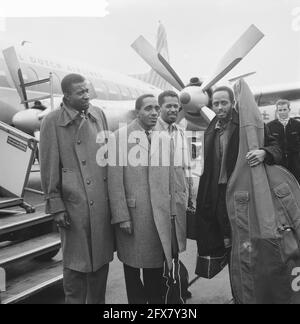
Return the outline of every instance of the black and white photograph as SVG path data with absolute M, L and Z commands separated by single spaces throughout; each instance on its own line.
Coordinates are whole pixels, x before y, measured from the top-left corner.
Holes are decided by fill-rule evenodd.
M 300 304 L 300 0 L 95 0 L 75 1 L 0 0 L 0 304 L 85 304 L 102 305 L 101 319 L 129 320 L 133 322 L 140 319 L 200 319 L 199 304 Z

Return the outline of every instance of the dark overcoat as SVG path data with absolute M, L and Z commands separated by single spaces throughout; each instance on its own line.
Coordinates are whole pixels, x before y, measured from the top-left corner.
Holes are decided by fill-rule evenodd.
M 214 175 L 220 175 L 220 167 L 217 167 L 214 161 L 215 142 L 217 118 L 213 119 L 205 133 L 204 140 L 204 171 L 200 180 L 197 198 L 196 217 L 198 253 L 201 255 L 210 255 L 216 251 L 224 248 L 224 238 L 220 226 L 218 217 L 216 213 L 219 186 L 218 183 L 219 178 Z M 239 151 L 239 117 L 237 112 L 233 109 L 232 121 L 233 129 L 232 134 L 229 140 L 229 146 L 226 163 L 227 174 L 229 179 L 233 172 L 235 167 Z M 270 164 L 277 164 L 281 162 L 282 156 L 279 145 L 274 137 L 271 136 L 267 127 L 265 127 L 265 147 L 262 148 L 267 152 L 265 163 Z
M 270 128 L 271 135 L 277 139 L 280 145 L 281 149 L 283 153 L 282 165 L 286 168 L 295 176 L 300 184 L 300 122 L 295 119 L 291 118 L 287 125 L 285 129 L 283 125 L 278 119 L 273 121 L 268 124 L 269 130 Z

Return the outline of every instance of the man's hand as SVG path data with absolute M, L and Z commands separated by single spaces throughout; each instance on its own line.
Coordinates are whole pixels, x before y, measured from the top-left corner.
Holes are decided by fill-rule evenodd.
M 133 226 L 131 221 L 127 221 L 127 222 L 120 223 L 120 225 L 119 225 L 121 230 L 125 233 L 129 235 L 132 235 L 133 233 Z
M 69 215 L 65 212 L 63 212 L 55 214 L 54 219 L 55 224 L 59 227 L 67 229 L 69 229 L 71 225 L 71 223 Z
M 265 159 L 267 154 L 266 151 L 262 150 L 252 150 L 254 151 L 250 151 L 246 156 L 246 160 L 247 160 L 250 167 L 255 167 L 259 165 L 264 162 Z

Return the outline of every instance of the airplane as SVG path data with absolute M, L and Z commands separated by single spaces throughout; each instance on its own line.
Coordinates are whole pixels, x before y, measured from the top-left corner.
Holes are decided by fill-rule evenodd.
M 98 105 L 104 109 L 109 121 L 113 124 L 108 126 L 112 129 L 116 129 L 118 122 L 128 121 L 133 115 L 134 100 L 140 95 L 146 93 L 152 93 L 156 95 L 163 90 L 170 88 L 168 84 L 176 88 L 180 93 L 183 110 L 180 116 L 183 125 L 191 124 L 188 129 L 205 130 L 209 122 L 214 116 L 210 109 L 206 108 L 209 100 L 207 94 L 212 86 L 237 65 L 261 39 L 263 35 L 255 26 L 251 26 L 231 48 L 226 54 L 213 75 L 208 79 L 206 84 L 201 91 L 192 85 L 186 87 L 168 63 L 169 57 L 166 30 L 160 22 L 158 30 L 156 50 L 140 37 L 133 47 L 142 54 L 151 56 L 147 59 L 153 69 L 148 73 L 140 75 L 126 76 L 108 71 L 96 69 L 86 65 L 82 67 L 77 64 L 39 57 L 24 46 L 3 49 L 3 58 L 0 57 L 0 120 L 15 126 L 23 131 L 31 133 L 38 131 L 43 117 L 50 111 L 50 100 L 43 100 L 43 104 L 49 107 L 46 111 L 42 112 L 35 109 L 25 109 L 20 101 L 45 95 L 49 90 L 45 84 L 33 85 L 27 93 L 28 98 L 24 98 L 24 91 L 20 86 L 20 77 L 18 69 L 21 69 L 25 84 L 48 77 L 51 71 L 53 78 L 54 107 L 58 107 L 62 96 L 60 82 L 64 75 L 71 72 L 81 73 L 90 81 L 93 104 Z M 152 65 L 153 59 L 158 61 Z
M 28 99 L 42 97 L 50 91 L 48 85 L 42 83 L 33 86 L 25 93 L 29 98 L 24 98 L 24 92 L 20 84 L 20 70 L 25 83 L 31 83 L 48 77 L 52 72 L 53 84 L 53 107 L 59 107 L 62 97 L 60 82 L 65 75 L 73 72 L 82 74 L 87 78 L 90 84 L 91 103 L 102 108 L 107 118 L 110 130 L 116 130 L 120 123 L 127 123 L 135 118 L 134 105 L 135 99 L 142 94 L 149 93 L 157 95 L 163 90 L 173 87 L 178 91 L 183 108 L 179 115 L 178 123 L 187 130 L 201 132 L 203 133 L 214 116 L 213 112 L 209 107 L 211 89 L 235 67 L 256 45 L 264 36 L 260 30 L 253 25 L 248 28 L 226 53 L 212 75 L 204 81 L 197 78 L 192 78 L 186 87 L 182 81 L 170 65 L 166 32 L 161 22 L 158 29 L 156 49 L 141 36 L 132 45 L 135 51 L 153 68 L 146 74 L 127 76 L 112 72 L 103 69 L 99 70 L 87 65 L 83 66 L 71 62 L 40 57 L 25 47 L 9 47 L 2 50 L 3 55 L 0 59 L 0 120 L 13 125 L 28 133 L 37 134 L 42 120 L 52 109 L 50 99 L 40 100 L 48 109 L 42 111 L 35 109 L 27 109 L 19 102 Z M 274 96 L 273 92 L 257 94 L 261 103 L 269 102 Z M 202 139 L 198 137 L 194 157 L 199 159 L 202 143 Z M 300 100 L 300 92 L 296 89 L 293 93 Z
M 55 107 L 59 107 L 62 97 L 60 82 L 65 75 L 72 72 L 79 73 L 85 76 L 90 84 L 91 101 L 95 106 L 99 106 L 104 110 L 110 130 L 116 130 L 120 123 L 127 123 L 135 118 L 134 105 L 135 99 L 142 94 L 151 93 L 157 96 L 163 89 L 170 89 L 169 84 L 178 91 L 183 108 L 178 116 L 178 123 L 188 131 L 196 132 L 192 135 L 193 149 L 193 158 L 198 164 L 196 175 L 201 175 L 203 155 L 202 145 L 203 139 L 203 133 L 215 115 L 209 107 L 209 96 L 212 87 L 239 63 L 255 46 L 264 36 L 260 30 L 253 25 L 248 28 L 226 53 L 214 72 L 200 87 L 191 79 L 189 85 L 185 85 L 170 66 L 166 31 L 160 22 L 158 30 L 156 48 L 152 47 L 143 37 L 139 37 L 132 46 L 152 68 L 149 73 L 140 75 L 126 76 L 103 70 L 96 69 L 87 65 L 83 67 L 68 61 L 57 60 L 40 57 L 25 47 L 9 47 L 2 50 L 3 58 L 0 57 L 0 93 L 0 120 L 10 124 L 25 132 L 35 134 L 38 138 L 38 133 L 42 119 Z M 44 111 L 36 109 L 29 109 L 28 101 L 34 101 L 48 93 L 49 96 L 49 85 L 42 83 L 34 84 L 26 93 L 20 83 L 34 83 L 48 77 L 51 72 L 53 81 L 52 90 L 53 94 L 52 99 L 55 102 L 51 104 L 51 99 L 42 99 L 42 104 L 49 108 Z M 20 99 L 25 105 L 27 109 L 20 103 Z
M 93 104 L 102 108 L 108 116 L 109 125 L 112 130 L 117 129 L 118 123 L 132 119 L 134 108 L 135 99 L 139 96 L 146 93 L 150 93 L 157 95 L 163 90 L 170 88 L 164 80 L 152 70 L 144 74 L 129 76 L 106 70 L 84 65 L 74 62 L 53 59 L 39 56 L 23 46 L 11 46 L 9 47 L 1 41 L 0 45 L 3 51 L 0 57 L 0 121 L 12 125 L 25 132 L 32 134 L 40 128 L 41 121 L 51 110 L 50 99 L 41 100 L 42 104 L 49 108 L 43 112 L 33 109 L 28 109 L 20 102 L 25 100 L 20 84 L 18 72 L 18 68 L 21 69 L 25 84 L 49 77 L 49 73 L 52 72 L 54 106 L 58 107 L 61 102 L 62 96 L 60 85 L 62 78 L 69 73 L 78 73 L 84 75 L 90 83 L 90 94 Z M 168 58 L 167 36 L 164 28 L 161 23 L 158 29 L 156 49 Z M 49 84 L 38 84 L 26 89 L 28 99 L 43 97 L 49 93 Z
M 108 71 L 96 69 L 92 67 L 83 67 L 76 63 L 64 62 L 35 55 L 23 46 L 17 47 L 17 56 L 12 71 L 18 66 L 22 69 L 25 83 L 48 77 L 50 71 L 53 75 L 54 85 L 54 105 L 58 108 L 62 96 L 60 82 L 63 76 L 71 72 L 76 72 L 85 75 L 91 82 L 93 89 L 94 104 L 103 107 L 111 116 L 113 121 L 112 130 L 117 127 L 117 119 L 124 120 L 124 116 L 120 112 L 128 109 L 132 111 L 134 106 L 134 100 L 143 93 L 152 93 L 156 95 L 163 90 L 168 89 L 168 83 L 180 91 L 184 89 L 181 97 L 186 114 L 182 114 L 181 119 L 188 115 L 191 123 L 191 116 L 194 112 L 193 128 L 204 130 L 207 123 L 213 116 L 208 110 L 199 117 L 199 105 L 206 106 L 206 96 L 202 97 L 201 92 L 197 92 L 195 87 L 186 87 L 172 68 L 168 63 L 169 57 L 166 31 L 160 21 L 157 36 L 157 45 L 155 50 L 141 37 L 133 45 L 138 52 L 138 41 L 143 42 L 142 46 L 146 46 L 146 56 L 148 51 L 153 57 L 145 61 L 152 67 L 151 71 L 145 74 L 128 76 L 122 75 Z M 20 103 L 20 96 L 23 101 L 18 79 L 13 80 L 12 74 L 4 58 L 0 56 L 0 120 L 9 124 L 13 124 L 20 129 L 30 133 L 38 130 L 42 119 L 50 110 L 43 112 L 31 110 L 24 112 L 24 105 Z M 261 108 L 262 116 L 265 122 L 272 121 L 275 117 L 274 104 L 279 98 L 292 100 L 292 117 L 300 116 L 300 84 L 292 85 L 272 87 L 261 89 L 253 89 L 257 103 Z M 215 76 L 220 79 L 232 69 L 242 59 L 237 55 L 233 61 L 234 52 L 238 53 L 242 48 L 238 48 L 244 39 L 250 42 L 250 49 L 264 36 L 252 25 L 248 34 L 249 39 L 244 35 L 231 49 L 223 59 Z M 43 95 L 49 91 L 44 83 L 31 88 L 31 91 L 27 91 L 29 98 L 36 97 Z M 192 99 L 187 105 L 185 97 L 189 97 L 192 93 Z M 154 56 L 158 56 L 158 63 L 151 62 Z M 50 100 L 44 100 L 43 104 L 50 107 Z M 216 84 L 216 79 L 211 81 Z M 239 77 L 247 77 L 247 74 Z M 233 78 L 232 82 L 239 78 Z M 207 121 L 207 113 L 210 117 Z M 5 46 L 0 43 L 1 48 Z M 254 34 L 254 44 L 252 38 Z

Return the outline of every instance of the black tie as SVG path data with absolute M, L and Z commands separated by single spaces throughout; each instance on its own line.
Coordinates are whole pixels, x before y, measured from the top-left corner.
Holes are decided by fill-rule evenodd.
M 149 131 L 145 131 L 147 137 L 150 144 L 151 144 L 151 133 Z

